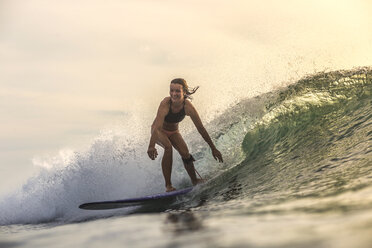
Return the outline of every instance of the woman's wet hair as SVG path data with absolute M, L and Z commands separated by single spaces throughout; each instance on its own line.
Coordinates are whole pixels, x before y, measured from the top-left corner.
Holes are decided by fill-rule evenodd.
M 181 78 L 176 78 L 171 81 L 171 84 L 178 84 L 182 85 L 184 93 L 184 97 L 190 99 L 192 99 L 191 95 L 195 93 L 198 90 L 199 86 L 193 88 L 188 86 L 187 81 Z

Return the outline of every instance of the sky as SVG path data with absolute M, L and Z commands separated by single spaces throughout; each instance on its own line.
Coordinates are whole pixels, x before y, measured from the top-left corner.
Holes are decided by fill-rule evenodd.
M 127 129 L 135 132 L 136 137 L 145 139 L 159 103 L 168 94 L 169 82 L 175 77 L 183 77 L 193 86 L 201 86 L 193 102 L 205 122 L 209 122 L 221 112 L 239 101 L 293 82 L 308 74 L 326 70 L 350 69 L 355 67 L 372 65 L 372 3 L 367 0 L 316 0 L 312 1 L 236 0 L 151 0 L 74 0 L 59 1 L 55 0 L 0 0 L 0 195 L 18 186 L 39 169 L 35 161 L 68 150 L 80 149 L 87 145 L 105 129 Z

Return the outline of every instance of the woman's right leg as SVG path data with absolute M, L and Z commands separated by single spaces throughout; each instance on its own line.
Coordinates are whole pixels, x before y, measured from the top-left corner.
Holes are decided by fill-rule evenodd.
M 169 139 L 164 133 L 157 130 L 153 130 L 158 133 L 157 134 L 157 143 L 164 148 L 164 154 L 162 160 L 162 170 L 165 181 L 166 190 L 167 192 L 172 191 L 176 190 L 175 189 L 172 185 L 171 181 L 172 163 L 172 151 L 173 153 L 172 145 Z
M 169 137 L 169 139 L 172 144 L 179 153 L 184 163 L 184 167 L 186 170 L 191 180 L 193 185 L 204 182 L 201 178 L 197 178 L 196 173 L 196 171 L 193 162 L 194 161 L 189 152 L 187 145 L 184 140 L 180 133 L 176 133 Z

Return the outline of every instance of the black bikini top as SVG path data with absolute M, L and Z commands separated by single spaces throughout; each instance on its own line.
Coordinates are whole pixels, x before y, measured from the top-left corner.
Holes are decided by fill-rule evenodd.
M 172 102 L 170 100 L 170 106 L 168 114 L 166 115 L 164 120 L 168 123 L 176 123 L 180 122 L 184 119 L 186 115 L 185 110 L 185 102 L 184 100 L 183 107 L 180 111 L 176 113 L 172 113 L 171 106 Z

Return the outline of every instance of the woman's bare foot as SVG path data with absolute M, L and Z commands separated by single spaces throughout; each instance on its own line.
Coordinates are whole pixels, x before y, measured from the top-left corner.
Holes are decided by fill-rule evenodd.
M 166 192 L 176 191 L 175 190 L 177 189 L 175 188 L 171 185 L 168 186 L 166 186 Z

